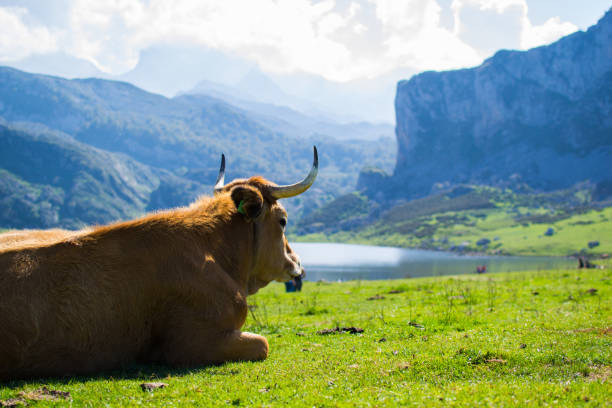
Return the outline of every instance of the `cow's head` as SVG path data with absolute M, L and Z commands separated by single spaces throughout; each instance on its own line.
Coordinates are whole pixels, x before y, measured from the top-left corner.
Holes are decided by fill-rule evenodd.
M 298 255 L 291 249 L 285 236 L 285 227 L 287 223 L 287 213 L 278 199 L 292 197 L 304 192 L 314 183 L 318 170 L 318 156 L 316 147 L 314 147 L 314 158 L 312 167 L 307 177 L 300 182 L 292 185 L 279 186 L 260 177 L 253 177 L 249 179 L 238 179 L 224 186 L 225 157 L 223 155 L 219 175 L 214 189 L 215 195 L 229 193 L 235 207 L 236 215 L 251 225 L 253 237 L 254 256 L 248 282 L 248 293 L 252 294 L 273 280 L 283 282 L 302 275 L 304 272 Z

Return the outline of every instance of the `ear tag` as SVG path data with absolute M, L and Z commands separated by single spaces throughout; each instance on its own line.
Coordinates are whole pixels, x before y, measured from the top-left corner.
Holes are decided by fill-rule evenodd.
M 237 211 L 241 214 L 246 215 L 246 212 L 243 206 L 244 204 L 244 200 L 241 200 L 238 207 Z

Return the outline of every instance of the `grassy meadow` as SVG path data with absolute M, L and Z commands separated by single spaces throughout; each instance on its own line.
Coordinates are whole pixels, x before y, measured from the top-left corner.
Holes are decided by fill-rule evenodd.
M 461 252 L 468 253 L 473 252 L 508 255 L 566 256 L 580 254 L 596 257 L 606 254 L 612 254 L 612 207 L 596 208 L 577 204 L 573 207 L 548 208 L 549 200 L 513 196 L 509 198 L 498 190 L 481 188 L 463 196 L 449 199 L 443 195 L 428 197 L 397 206 L 381 216 L 379 220 L 353 229 L 347 228 L 313 233 L 291 234 L 292 239 L 302 242 L 337 242 L 445 250 L 461 247 Z M 363 201 L 350 202 L 345 199 L 342 205 L 323 208 L 340 219 L 342 215 L 332 212 L 340 207 L 345 213 L 363 215 Z M 310 217 L 316 219 L 324 214 L 323 210 Z M 568 200 L 575 196 L 567 194 L 559 199 Z M 552 236 L 544 234 L 550 227 L 553 232 Z M 478 245 L 480 240 L 488 240 L 487 245 Z M 588 246 L 593 241 L 599 242 L 596 246 Z M 324 225 L 335 225 L 330 219 Z
M 431 246 L 448 236 L 447 246 L 464 244 L 469 250 L 512 255 L 538 255 L 567 256 L 581 251 L 595 256 L 612 253 L 612 206 L 601 210 L 593 210 L 558 220 L 552 220 L 543 223 L 527 222 L 517 223 L 512 215 L 500 209 L 485 209 L 477 211 L 467 211 L 456 213 L 447 213 L 430 221 L 430 225 L 437 225 L 436 233 L 431 236 Z M 372 242 L 378 245 L 401 246 L 421 246 L 421 241 L 417 236 L 394 233 L 386 235 L 379 235 L 375 227 L 355 237 L 356 242 L 363 237 L 368 242 Z M 447 225 L 443 224 L 444 217 L 460 218 L 464 221 Z M 483 238 L 491 241 L 487 247 L 479 247 L 476 243 Z M 598 241 L 599 245 L 592 248 L 587 247 L 590 241 Z M 551 236 L 544 235 L 548 228 L 552 228 L 554 232 Z
M 0 400 L 17 399 L 35 407 L 69 405 L 73 407 L 174 406 L 438 406 L 610 406 L 612 390 L 612 271 L 608 263 L 607 269 L 585 270 L 556 270 L 383 281 L 353 281 L 341 283 L 305 282 L 302 293 L 285 293 L 283 285 L 274 283 L 249 299 L 251 311 L 245 329 L 265 335 L 271 344 L 267 361 L 231 363 L 216 367 L 182 370 L 147 366 L 93 377 L 20 381 L 0 385 Z M 152 391 L 141 391 L 140 383 L 160 380 L 168 386 Z M 41 388 L 70 392 L 70 396 L 46 396 Z M 324 329 L 351 328 L 355 333 L 344 331 L 321 334 Z

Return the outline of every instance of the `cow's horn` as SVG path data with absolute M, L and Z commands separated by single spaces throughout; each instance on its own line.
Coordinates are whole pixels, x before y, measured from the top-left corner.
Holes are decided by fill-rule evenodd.
M 214 188 L 214 193 L 218 193 L 219 192 L 223 189 L 224 185 L 225 171 L 225 157 L 223 153 L 222 152 L 221 163 L 219 173 Z
M 314 152 L 314 156 L 313 165 L 309 173 L 305 179 L 297 183 L 292 185 L 282 186 L 271 186 L 270 191 L 273 197 L 277 199 L 284 198 L 292 197 L 300 194 L 307 190 L 313 183 L 317 175 L 318 171 L 318 155 L 316 146 L 313 146 Z

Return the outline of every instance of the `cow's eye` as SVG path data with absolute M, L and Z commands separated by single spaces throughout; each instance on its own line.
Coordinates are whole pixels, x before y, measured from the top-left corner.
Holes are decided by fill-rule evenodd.
M 285 227 L 287 223 L 287 220 L 285 218 L 281 218 L 279 221 L 280 224 L 282 228 L 286 228 Z

